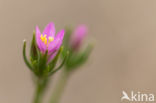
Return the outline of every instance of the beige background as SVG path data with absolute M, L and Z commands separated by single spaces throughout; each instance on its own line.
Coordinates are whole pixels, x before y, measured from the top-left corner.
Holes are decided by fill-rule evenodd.
M 0 0 L 0 65 L 0 103 L 31 103 L 34 90 L 33 84 L 31 80 L 30 72 L 23 62 L 22 55 L 22 40 L 26 38 L 29 43 L 30 43 L 32 36 L 32 32 L 36 25 L 39 25 L 42 30 L 46 24 L 51 21 L 55 22 L 57 31 L 67 25 L 71 25 L 74 26 L 80 23 L 86 23 L 89 27 L 89 37 L 92 40 L 96 39 L 95 48 L 88 63 L 85 65 L 71 77 L 62 99 L 60 103 L 120 103 L 120 99 L 122 90 L 129 92 L 133 90 L 142 92 L 143 93 L 156 93 L 156 0 Z

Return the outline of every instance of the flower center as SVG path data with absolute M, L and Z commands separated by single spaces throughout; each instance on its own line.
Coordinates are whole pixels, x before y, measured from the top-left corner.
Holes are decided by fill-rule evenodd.
M 47 46 L 50 45 L 48 44 L 54 40 L 55 39 L 51 36 L 50 35 L 47 39 L 47 34 L 43 34 L 45 35 L 41 34 L 40 38 L 43 43 Z

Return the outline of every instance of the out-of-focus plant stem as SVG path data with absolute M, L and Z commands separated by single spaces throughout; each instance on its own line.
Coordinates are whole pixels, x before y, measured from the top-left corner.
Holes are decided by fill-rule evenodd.
M 47 78 L 38 78 L 38 79 L 36 83 L 36 89 L 34 97 L 33 103 L 41 103 L 42 101 L 43 94 L 47 84 Z
M 56 86 L 56 88 L 54 88 L 54 91 L 52 95 L 49 103 L 59 103 L 60 100 L 62 95 L 67 82 L 69 77 L 70 73 L 69 71 L 63 70 L 61 73 L 61 75 Z

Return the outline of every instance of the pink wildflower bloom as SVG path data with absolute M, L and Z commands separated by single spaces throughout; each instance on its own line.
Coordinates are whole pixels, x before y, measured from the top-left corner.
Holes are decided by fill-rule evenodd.
M 60 30 L 55 37 L 55 27 L 54 22 L 53 24 L 52 22 L 48 24 L 45 28 L 43 32 L 41 33 L 37 25 L 36 28 L 36 40 L 37 46 L 41 52 L 42 53 L 44 54 L 47 50 L 48 52 L 48 57 L 49 55 L 48 61 L 51 61 L 53 58 L 57 53 L 57 52 L 59 49 L 61 45 L 63 40 L 65 30 L 64 32 L 64 30 Z

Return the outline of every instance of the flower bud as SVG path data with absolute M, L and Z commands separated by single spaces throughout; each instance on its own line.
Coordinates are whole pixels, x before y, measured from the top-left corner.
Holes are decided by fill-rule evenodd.
M 73 32 L 72 36 L 71 37 L 71 42 L 70 43 L 72 50 L 76 51 L 79 50 L 80 46 L 82 45 L 82 41 L 83 41 L 88 32 L 88 29 L 86 25 L 82 24 L 78 26 L 77 26 Z
M 66 63 L 65 62 L 65 67 L 66 71 L 72 71 L 76 69 L 78 67 L 83 65 L 87 60 L 92 50 L 93 46 L 89 44 L 84 50 L 80 50 L 80 48 L 84 39 L 88 32 L 88 28 L 83 24 L 82 24 L 78 26 L 77 26 L 73 32 L 71 29 L 67 28 L 66 31 L 68 32 L 66 32 L 63 44 L 64 44 L 66 51 L 62 53 L 63 57 L 67 50 L 69 51 L 69 56 Z

